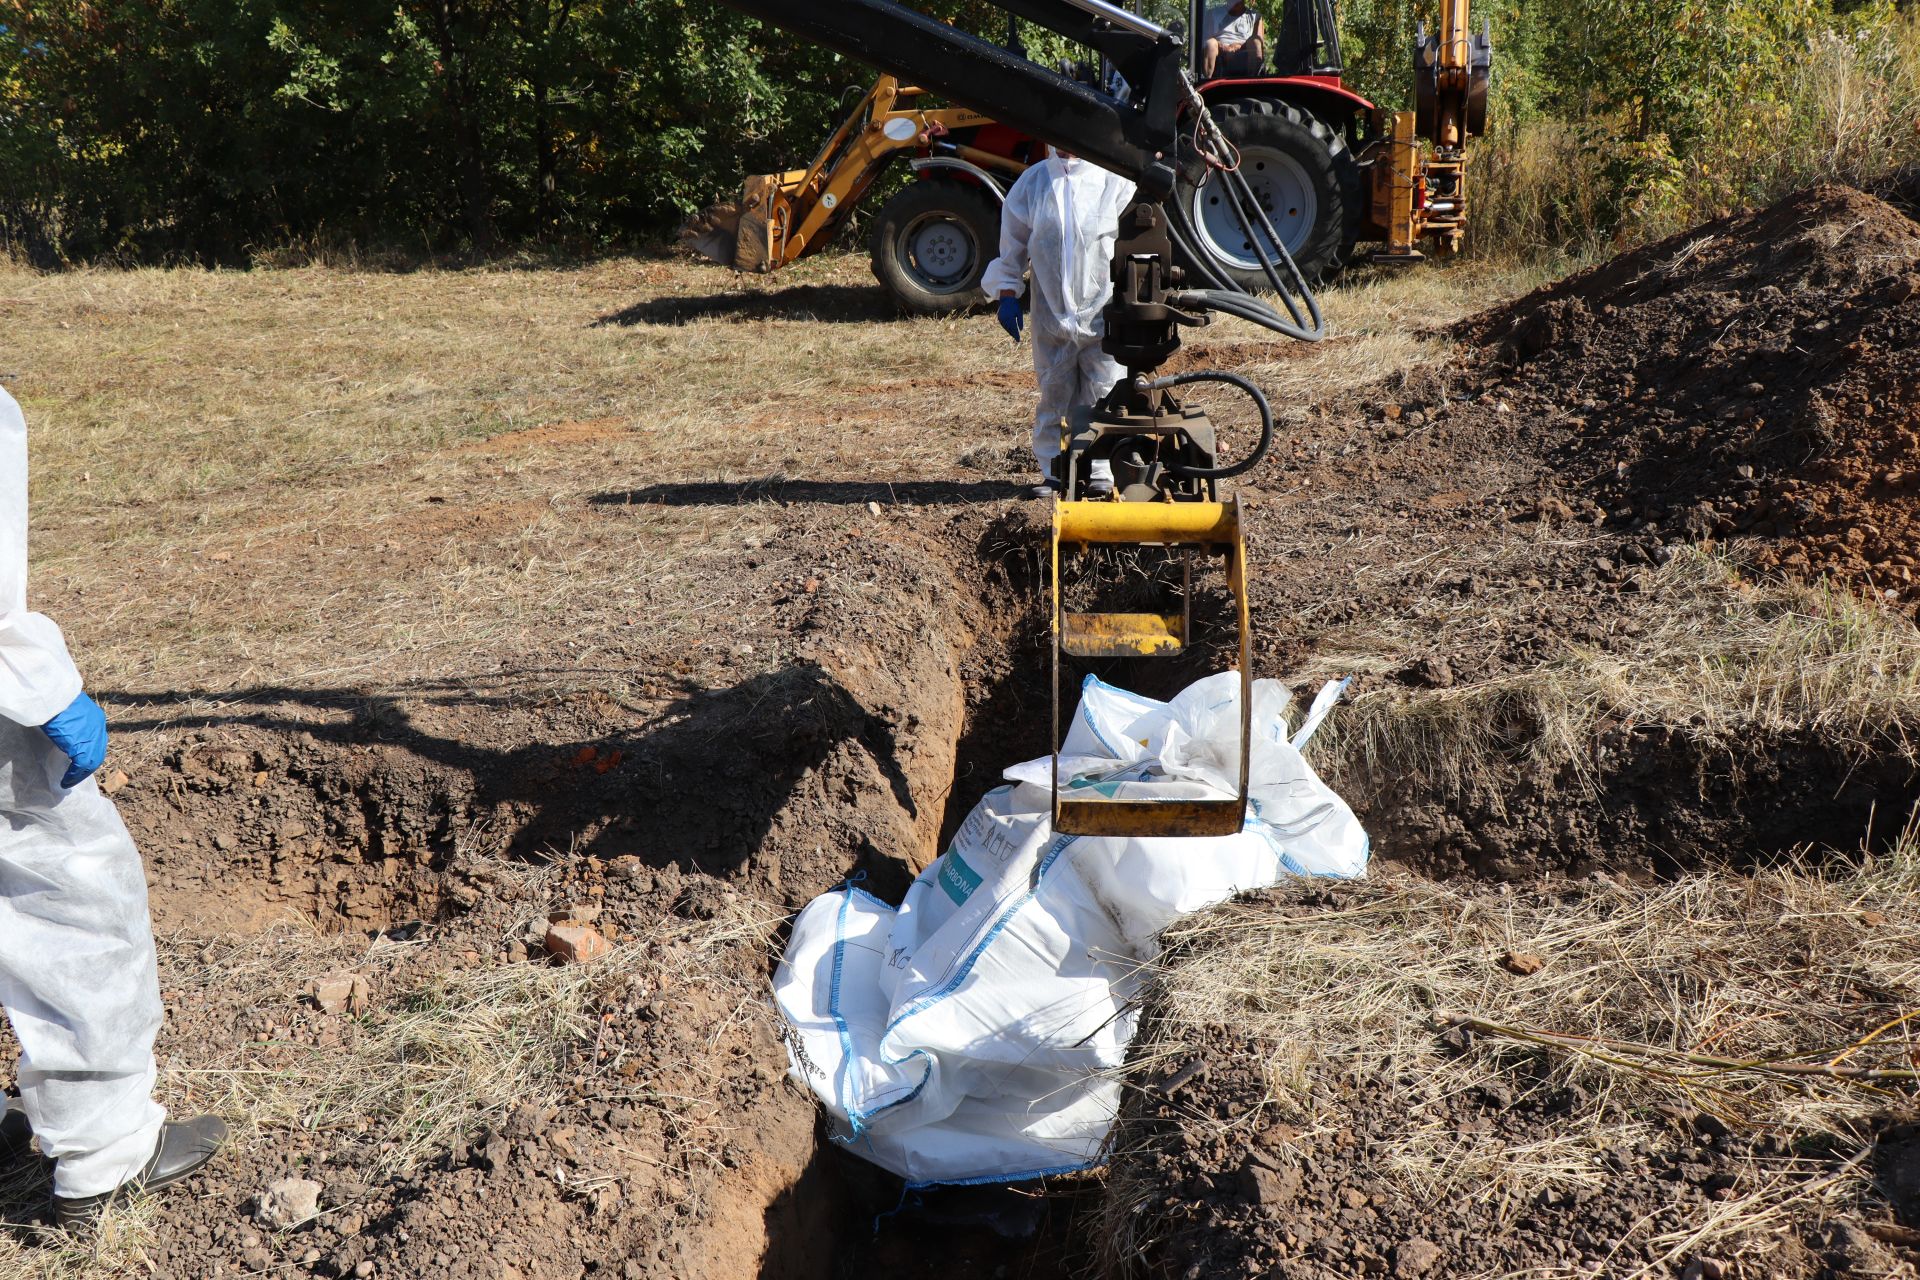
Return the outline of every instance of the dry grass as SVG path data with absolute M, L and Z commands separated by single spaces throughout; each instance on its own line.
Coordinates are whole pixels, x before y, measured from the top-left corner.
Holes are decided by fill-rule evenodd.
M 1920 637 L 1909 620 L 1842 591 L 1790 582 L 1755 584 L 1742 578 L 1726 560 L 1706 552 L 1684 549 L 1667 565 L 1642 577 L 1643 591 L 1623 599 L 1620 641 L 1609 650 L 1569 645 L 1562 655 L 1535 668 L 1457 688 L 1410 694 L 1385 686 L 1363 694 L 1330 723 L 1321 741 L 1331 774 L 1357 795 L 1377 786 L 1416 784 L 1444 796 L 1499 787 L 1515 766 L 1544 771 L 1565 769 L 1569 777 L 1590 782 L 1595 738 L 1601 723 L 1670 726 L 1709 742 L 1804 731 L 1867 751 L 1913 754 L 1920 717 Z M 1328 644 L 1304 679 L 1366 667 L 1380 637 L 1365 630 Z M 1485 605 L 1465 597 L 1456 604 L 1432 600 L 1429 609 L 1453 609 L 1458 617 L 1423 619 L 1419 624 L 1441 634 L 1483 624 Z
M 482 1121 L 498 1121 L 517 1107 L 551 1108 L 582 1074 L 596 1079 L 595 1096 L 605 1101 L 639 1101 L 663 1108 L 683 1124 L 707 1107 L 702 1097 L 665 1094 L 628 1083 L 618 1075 L 619 1054 L 594 1054 L 599 1010 L 644 993 L 717 989 L 758 1004 L 760 962 L 784 913 L 774 907 L 729 894 L 725 911 L 710 921 L 663 916 L 624 936 L 606 956 L 590 965 L 494 964 L 439 973 L 383 1002 L 362 1019 L 359 1035 L 340 1047 L 304 1047 L 291 1066 L 261 1071 L 249 1049 L 225 1063 L 199 1063 L 183 1070 L 198 1097 L 250 1128 L 346 1129 L 379 1146 L 378 1173 L 396 1175 L 454 1147 Z M 211 944 L 194 984 L 259 983 L 264 999 L 285 998 L 285 955 L 291 951 L 310 967 L 329 942 L 296 936 L 278 956 L 248 942 Z M 406 944 L 375 943 L 357 969 L 394 964 Z M 648 1062 L 650 1079 L 670 1078 L 706 1064 L 690 1060 Z M 548 903 L 536 895 L 526 919 L 545 922 Z M 754 958 L 740 964 L 742 946 Z
M 638 615 L 664 646 L 693 644 L 744 539 L 766 533 L 767 515 L 754 504 L 649 505 L 638 519 L 594 499 L 662 485 L 786 478 L 896 483 L 1017 478 L 1031 400 L 1029 351 L 1007 344 L 987 316 L 893 317 L 860 257 L 830 256 L 770 278 L 738 277 L 703 262 L 625 260 L 579 268 L 366 273 L 318 268 L 246 272 L 85 270 L 53 276 L 0 267 L 0 300 L 16 321 L 5 373 L 33 428 L 36 598 L 64 621 L 98 688 L 218 697 L 255 685 L 393 684 L 410 677 L 496 671 L 493 655 L 557 642 L 587 652 L 630 637 Z M 1433 356 L 1410 326 L 1443 323 L 1534 280 L 1437 268 L 1358 278 L 1326 296 L 1335 340 L 1313 350 L 1263 342 L 1261 330 L 1223 320 L 1204 337 L 1227 361 L 1251 361 L 1284 402 Z
M 1738 210 L 1760 207 L 1815 182 L 1834 181 L 1871 189 L 1920 161 L 1920 19 L 1910 8 L 1857 9 L 1843 27 L 1819 29 L 1781 48 L 1761 92 L 1721 95 L 1708 107 L 1712 116 L 1675 151 L 1664 131 L 1638 141 L 1631 121 L 1601 118 L 1568 120 L 1527 114 L 1505 120 L 1495 109 L 1492 135 L 1476 146 L 1472 160 L 1472 249 L 1477 255 L 1501 258 L 1602 256 Z
M 1657 1106 L 1694 1108 L 1781 1136 L 1799 1153 L 1750 1163 L 1731 1197 L 1682 1232 L 1617 1241 L 1617 1274 L 1640 1274 L 1641 1249 L 1666 1262 L 1706 1249 L 1765 1265 L 1767 1226 L 1857 1202 L 1866 1180 L 1859 1161 L 1878 1116 L 1912 1098 L 1912 1085 L 1785 1072 L 1774 1063 L 1911 1070 L 1920 1046 L 1920 924 L 1911 908 L 1920 889 L 1920 852 L 1910 838 L 1888 855 L 1830 875 L 1791 866 L 1744 878 L 1703 874 L 1646 890 L 1599 881 L 1555 893 L 1476 890 L 1397 878 L 1352 886 L 1331 908 L 1301 907 L 1296 890 L 1206 913 L 1170 930 L 1155 997 L 1134 1050 L 1137 1069 L 1158 1074 L 1222 1027 L 1260 1043 L 1270 1109 L 1301 1127 L 1307 1144 L 1316 1130 L 1344 1123 L 1325 1100 L 1349 1086 L 1365 1089 L 1366 1105 L 1403 1119 L 1382 1165 L 1416 1199 L 1471 1195 L 1498 1225 L 1544 1189 L 1602 1188 L 1617 1180 L 1604 1163 L 1609 1151 L 1629 1149 L 1663 1122 Z M 1577 1104 L 1545 1138 L 1458 1134 L 1450 1105 L 1458 1096 L 1498 1080 L 1517 1095 L 1577 1087 Z M 1112 1205 L 1112 1258 L 1138 1254 L 1141 1239 L 1123 1177 Z M 1462 1052 L 1441 1040 L 1442 1029 L 1468 1018 L 1511 1033 L 1476 1035 Z M 1541 957 L 1539 972 L 1520 977 L 1499 963 L 1509 951 Z M 1680 1055 L 1706 1055 L 1735 1065 L 1708 1066 Z M 1253 1114 L 1231 1124 L 1264 1124 Z

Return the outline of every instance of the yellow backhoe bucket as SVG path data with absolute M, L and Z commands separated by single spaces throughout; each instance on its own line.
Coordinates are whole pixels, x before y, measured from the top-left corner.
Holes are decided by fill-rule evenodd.
M 744 272 L 767 273 L 783 265 L 784 253 L 780 238 L 789 219 L 796 181 L 804 172 L 757 175 L 746 178 L 739 200 L 710 206 L 683 225 L 678 239 L 687 248 L 719 264 Z
M 1055 832 L 1075 835 L 1149 837 L 1215 836 L 1237 833 L 1244 823 L 1249 767 L 1251 709 L 1250 630 L 1240 505 L 1237 497 L 1225 502 L 1178 502 L 1055 501 L 1052 541 L 1053 653 L 1053 819 Z M 1061 587 L 1061 561 L 1067 551 L 1093 545 L 1156 546 L 1224 557 L 1228 581 L 1236 602 L 1241 720 L 1237 795 L 1230 799 L 1142 800 L 1060 794 L 1058 749 L 1061 739 L 1064 657 L 1149 657 L 1178 655 L 1186 650 L 1191 634 L 1191 567 L 1188 561 L 1180 613 L 1068 612 Z
M 759 273 L 772 271 L 781 264 L 775 239 L 781 216 L 785 183 L 783 174 L 751 175 L 744 183 L 733 265 L 737 271 Z

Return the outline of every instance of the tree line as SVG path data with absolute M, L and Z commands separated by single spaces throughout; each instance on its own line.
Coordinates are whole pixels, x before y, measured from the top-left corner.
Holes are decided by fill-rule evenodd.
M 299 246 L 489 255 L 534 244 L 584 252 L 660 239 L 689 214 L 736 189 L 742 175 L 804 163 L 872 73 L 708 0 L 0 0 L 0 237 L 10 251 L 47 264 L 82 260 L 240 262 Z M 1489 200 L 1477 237 L 1557 250 L 1716 204 L 1751 200 L 1784 182 L 1908 163 L 1920 152 L 1920 43 L 1913 14 L 1886 0 L 1487 0 L 1497 46 L 1493 122 L 1483 167 Z M 1351 84 L 1388 106 L 1409 98 L 1411 36 L 1428 0 L 1344 0 L 1340 16 Z M 983 0 L 940 0 L 919 6 L 999 39 L 1005 16 Z M 1029 28 L 1033 54 L 1052 59 L 1074 52 Z M 1181 7 L 1153 0 L 1159 17 Z

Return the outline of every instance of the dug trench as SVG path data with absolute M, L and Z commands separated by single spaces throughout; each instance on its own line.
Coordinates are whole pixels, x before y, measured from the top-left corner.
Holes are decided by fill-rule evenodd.
M 139 1248 L 150 1273 L 183 1277 L 283 1270 L 316 1275 L 831 1277 L 887 1269 L 921 1276 L 1069 1274 L 1099 1254 L 1101 1183 L 914 1198 L 822 1139 L 810 1101 L 790 1082 L 766 983 L 791 911 L 852 875 L 895 898 L 1004 767 L 1048 749 L 1046 526 L 1037 506 L 926 486 L 913 501 L 820 507 L 817 491 L 771 483 L 684 498 L 752 503 L 774 528 L 741 559 L 741 588 L 772 606 L 696 651 L 648 653 L 622 693 L 531 695 L 502 669 L 386 689 L 250 689 L 219 703 L 119 695 L 126 776 L 109 780 L 149 863 L 171 1017 L 162 1045 L 177 1106 L 212 1106 L 240 1121 L 240 1138 L 194 1197 L 167 1201 Z M 1554 890 L 1602 877 L 1625 893 L 1699 868 L 1762 869 L 1811 848 L 1841 860 L 1890 847 L 1915 799 L 1907 596 L 1880 585 L 1900 553 L 1851 558 L 1821 523 L 1796 562 L 1774 505 L 1761 549 L 1736 541 L 1755 477 L 1781 495 L 1840 485 L 1854 472 L 1779 453 L 1737 463 L 1773 412 L 1834 425 L 1818 394 L 1781 384 L 1782 410 L 1700 414 L 1707 430 L 1592 431 L 1551 398 L 1530 320 L 1548 298 L 1479 322 L 1444 368 L 1294 408 L 1279 452 L 1248 480 L 1256 673 L 1308 694 L 1326 677 L 1353 675 L 1348 701 L 1311 754 L 1373 832 L 1379 876 Z M 1903 323 L 1915 258 L 1884 218 L 1866 264 L 1847 268 L 1832 227 L 1861 216 L 1856 193 L 1810 195 L 1766 235 L 1735 226 L 1712 237 L 1783 257 L 1787 319 L 1832 309 L 1852 317 L 1819 382 L 1845 401 L 1847 359 L 1883 381 L 1876 423 L 1896 418 L 1911 384 L 1873 362 L 1872 326 Z M 1172 1246 L 1125 1260 L 1165 1275 L 1282 1265 L 1270 1204 L 1227 1173 L 1227 1146 L 1152 1147 L 1179 1228 Z M 1634 338 L 1626 300 L 1608 346 L 1571 306 L 1550 313 L 1588 362 L 1686 360 L 1688 324 L 1719 329 L 1750 268 L 1679 241 L 1600 280 L 1661 278 L 1657 323 L 1676 332 L 1674 353 Z M 1229 660 L 1222 597 L 1211 587 L 1197 612 L 1208 641 L 1185 661 L 1100 674 L 1158 695 Z M 260 1198 L 287 1178 L 317 1184 L 317 1217 L 262 1222 Z M 594 929 L 609 946 L 588 964 L 562 964 L 545 946 L 554 920 Z M 1264 1086 L 1219 1068 L 1193 1105 L 1233 1113 Z M 1297 1270 L 1397 1267 L 1390 1245 L 1294 1259 Z M 1605 1196 L 1581 1200 L 1554 1230 L 1607 1232 Z M 1818 565 L 1856 575 L 1821 591 L 1783 577 Z M 649 515 L 641 501 L 593 509 L 611 530 Z M 1903 512 L 1905 489 L 1876 479 L 1873 499 Z M 1145 1136 L 1165 1121 L 1150 1107 L 1131 1113 Z M 10 1204 L 23 1217 L 35 1188 L 20 1182 Z
M 592 1037 L 564 1045 L 532 1102 L 468 1115 L 454 1147 L 396 1165 L 382 1120 L 268 1107 L 257 1136 L 182 1217 L 170 1210 L 157 1259 L 178 1275 L 208 1248 L 238 1270 L 268 1258 L 342 1276 L 371 1261 L 388 1274 L 840 1276 L 878 1265 L 926 1276 L 1067 1274 L 1087 1261 L 1082 1231 L 1098 1187 L 916 1196 L 821 1139 L 810 1102 L 791 1085 L 764 990 L 783 915 L 851 874 L 894 897 L 1004 766 L 1048 749 L 1047 635 L 1036 573 L 1044 528 L 1018 510 L 960 514 L 933 539 L 902 532 L 808 567 L 820 580 L 789 636 L 756 638 L 791 662 L 643 715 L 597 703 L 471 713 L 351 703 L 295 729 L 271 703 L 153 730 L 154 761 L 118 797 L 153 866 L 155 915 L 165 934 L 217 939 L 170 957 L 170 1056 L 199 1068 L 269 1070 L 295 1081 L 328 1071 L 367 1072 L 369 1085 L 408 1064 L 387 1022 L 448 1002 L 445 977 L 540 969 L 548 915 L 588 916 L 624 952 L 582 1006 Z M 1643 877 L 1704 860 L 1762 861 L 1809 842 L 1848 848 L 1912 778 L 1904 756 L 1817 736 L 1709 744 L 1676 725 L 1658 733 L 1607 726 L 1590 745 L 1598 776 L 1521 768 L 1477 816 L 1435 777 L 1354 789 L 1382 859 L 1427 873 L 1535 878 L 1613 867 Z M 282 1235 L 249 1224 L 250 1202 L 280 1177 L 320 1181 L 326 1217 Z M 1162 695 L 1228 657 L 1219 627 L 1192 661 L 1102 675 Z M 306 996 L 306 980 L 338 968 L 368 977 L 367 1010 L 327 1013 Z M 278 982 L 220 981 L 254 947 L 288 967 Z M 1376 680 L 1374 695 L 1411 716 L 1423 697 Z M 1328 760 L 1336 775 L 1359 778 L 1365 761 Z M 1260 675 L 1290 675 L 1266 657 Z

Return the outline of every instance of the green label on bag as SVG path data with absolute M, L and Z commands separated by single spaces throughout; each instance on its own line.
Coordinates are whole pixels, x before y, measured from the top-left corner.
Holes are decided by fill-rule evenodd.
M 954 852 L 950 851 L 943 860 L 938 878 L 941 887 L 955 904 L 962 904 L 982 882 L 982 877 Z

